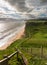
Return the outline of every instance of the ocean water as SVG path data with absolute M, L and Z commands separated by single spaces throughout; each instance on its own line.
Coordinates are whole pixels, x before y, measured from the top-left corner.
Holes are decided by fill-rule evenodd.
M 18 22 L 14 21 L 16 22 L 12 22 L 0 21 L 0 47 L 1 47 L 9 41 L 9 39 L 16 35 L 18 32 L 19 34 L 19 32 L 22 28 L 22 27 L 26 26 L 25 25 L 24 21 L 19 22 L 21 21 Z

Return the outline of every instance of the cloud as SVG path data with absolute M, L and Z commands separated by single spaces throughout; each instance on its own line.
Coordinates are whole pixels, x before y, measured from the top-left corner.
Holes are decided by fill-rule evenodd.
M 27 11 L 28 9 L 26 6 L 25 0 L 5 0 L 7 1 L 19 11 L 24 12 L 22 11 Z
M 47 2 L 47 0 L 41 0 L 41 3 L 46 4 Z
M 43 17 L 47 17 L 47 7 L 45 6 L 41 6 L 43 7 L 38 7 L 34 9 L 34 10 L 29 13 L 31 15 L 35 17 L 36 18 Z
M 0 18 L 6 18 L 4 17 L 10 18 L 14 18 L 18 19 L 22 18 L 21 14 L 19 13 L 21 12 L 19 12 L 12 6 L 7 2 L 3 0 L 0 0 Z
M 4 13 L 6 15 L 4 16 L 9 16 L 21 18 L 36 18 L 34 17 L 38 18 L 37 17 L 47 16 L 47 15 L 46 12 L 47 14 L 47 0 L 0 0 L 0 13 Z M 41 13 L 42 15 L 40 15 Z M 46 15 L 45 15 L 43 14 L 46 14 Z
M 46 0 L 5 0 L 8 2 L 19 11 L 23 11 L 21 12 L 26 11 L 30 8 L 32 9 L 32 8 L 40 6 L 44 6 L 42 5 L 47 2 Z

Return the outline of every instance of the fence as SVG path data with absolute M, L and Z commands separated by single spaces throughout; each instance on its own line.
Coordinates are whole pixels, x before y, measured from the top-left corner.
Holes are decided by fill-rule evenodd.
M 42 46 L 39 48 L 33 47 L 29 48 L 25 47 L 21 47 L 21 51 L 22 50 L 26 53 L 30 54 L 31 55 L 38 56 L 36 57 L 47 59 L 47 48 Z
M 9 60 L 15 55 L 17 54 L 17 60 L 18 62 L 18 57 L 19 53 L 20 55 L 22 59 L 23 60 L 21 60 L 23 64 L 21 65 L 28 65 L 27 59 L 25 58 L 21 51 L 17 50 L 17 51 L 8 56 L 5 56 L 7 57 L 2 60 L 0 60 L 0 65 L 8 65 Z

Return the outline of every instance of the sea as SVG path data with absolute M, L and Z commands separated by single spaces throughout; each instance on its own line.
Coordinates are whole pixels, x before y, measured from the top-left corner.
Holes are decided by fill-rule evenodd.
M 1 47 L 6 44 L 9 40 L 11 38 L 16 35 L 18 34 L 16 33 L 19 33 L 23 26 L 24 28 L 25 25 L 25 21 L 23 20 L 18 21 L 20 20 L 7 20 L 3 21 L 5 20 L 0 20 L 0 47 Z

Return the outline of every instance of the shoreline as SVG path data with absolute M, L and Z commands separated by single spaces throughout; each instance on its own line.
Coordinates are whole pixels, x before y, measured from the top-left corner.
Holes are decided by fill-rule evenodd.
M 18 35 L 13 36 L 10 40 L 1 47 L 0 46 L 0 50 L 4 50 L 9 46 L 15 41 L 21 38 L 22 36 L 23 34 L 24 36 L 25 26 L 16 34 Z

